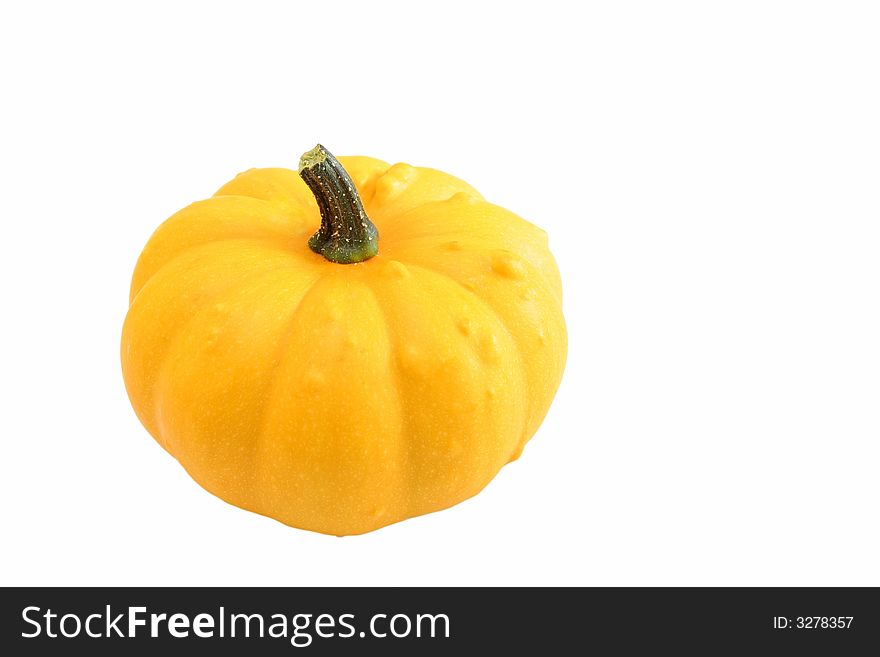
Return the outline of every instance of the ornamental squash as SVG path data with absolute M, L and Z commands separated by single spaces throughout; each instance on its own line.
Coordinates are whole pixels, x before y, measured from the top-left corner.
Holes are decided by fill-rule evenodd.
M 166 220 L 150 238 L 135 267 L 121 345 L 122 369 L 130 400 L 142 424 L 202 487 L 230 503 L 297 527 L 338 536 L 364 533 L 407 518 L 447 508 L 478 493 L 506 463 L 516 459 L 545 416 L 563 374 L 567 337 L 561 309 L 561 281 L 544 231 L 486 200 L 467 183 L 440 171 L 362 157 L 335 158 L 320 145 L 302 157 L 299 173 L 284 168 L 252 169 L 234 178 L 209 199 L 194 203 Z

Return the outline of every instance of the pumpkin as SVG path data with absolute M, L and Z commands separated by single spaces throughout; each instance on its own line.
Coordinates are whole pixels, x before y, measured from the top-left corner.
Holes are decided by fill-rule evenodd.
M 320 145 L 302 157 L 299 172 L 281 168 L 252 169 L 236 176 L 211 198 L 194 203 L 166 220 L 149 239 L 135 267 L 121 345 L 122 370 L 129 398 L 141 423 L 201 486 L 227 502 L 296 527 L 339 536 L 364 533 L 407 518 L 447 508 L 478 493 L 505 464 L 517 458 L 547 412 L 563 373 L 567 344 L 558 271 L 542 230 L 485 199 L 470 185 L 441 171 L 363 157 L 335 158 Z

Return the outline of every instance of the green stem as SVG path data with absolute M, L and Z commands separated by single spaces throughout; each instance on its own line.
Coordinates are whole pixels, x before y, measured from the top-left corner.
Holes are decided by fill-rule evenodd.
M 308 241 L 310 249 L 332 262 L 344 264 L 364 262 L 378 253 L 378 231 L 367 215 L 352 179 L 335 157 L 319 143 L 315 148 L 305 153 L 300 160 L 299 173 L 316 198 L 321 216 L 321 227 Z

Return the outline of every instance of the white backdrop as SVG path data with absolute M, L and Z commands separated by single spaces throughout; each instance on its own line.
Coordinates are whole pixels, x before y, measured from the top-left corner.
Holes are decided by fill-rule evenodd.
M 441 3 L 253 2 L 25 3 L 0 9 L 0 166 L 2 170 L 2 442 L 0 584 L 353 585 L 559 585 L 879 585 L 880 299 L 880 14 L 873 3 L 761 2 Z M 483 493 L 457 507 L 357 537 L 339 539 L 297 530 L 229 506 L 200 489 L 139 425 L 125 395 L 117 352 L 131 273 L 143 243 L 163 219 L 251 166 L 290 166 L 319 140 L 338 155 L 363 154 L 446 170 L 548 231 L 563 276 L 570 347 L 566 376 L 548 418 L 519 461 L 505 468 Z

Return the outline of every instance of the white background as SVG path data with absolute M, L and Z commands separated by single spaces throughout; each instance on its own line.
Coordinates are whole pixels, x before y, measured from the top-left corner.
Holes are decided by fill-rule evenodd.
M 2 385 L 1 584 L 362 585 L 880 585 L 880 482 L 880 17 L 871 2 L 503 3 L 313 2 L 25 3 L 0 9 L 2 237 L 0 241 Z M 131 272 L 141 248 L 160 221 L 251 166 L 290 166 L 319 140 L 338 154 L 361 154 L 447 170 L 548 231 L 563 275 L 570 350 L 564 381 L 548 417 L 520 460 L 505 468 L 483 493 L 455 508 L 343 540 L 301 531 L 227 505 L 200 489 L 138 424 L 123 387 L 118 352 Z

